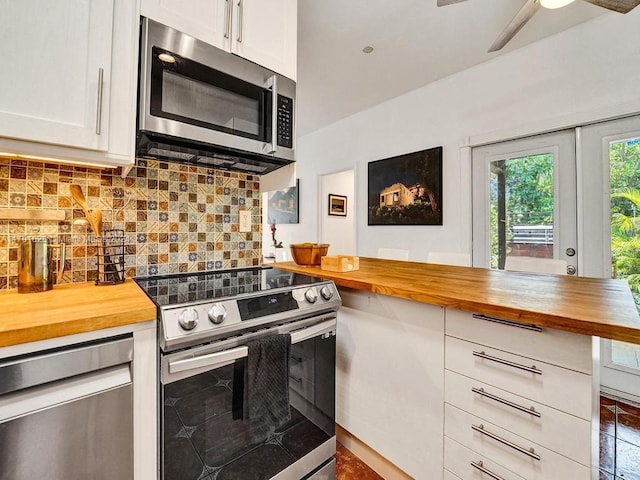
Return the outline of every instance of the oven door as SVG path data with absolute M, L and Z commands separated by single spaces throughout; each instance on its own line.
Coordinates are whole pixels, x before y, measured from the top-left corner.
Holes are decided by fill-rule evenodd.
M 310 319 L 163 356 L 160 399 L 163 413 L 161 424 L 162 479 L 167 480 L 264 480 L 335 479 L 335 338 L 336 320 L 333 314 L 316 319 Z M 248 340 L 271 333 L 291 333 L 291 339 L 289 380 L 291 420 L 272 434 L 266 441 L 256 444 L 251 443 L 247 426 L 242 419 L 233 419 L 234 362 L 246 362 Z

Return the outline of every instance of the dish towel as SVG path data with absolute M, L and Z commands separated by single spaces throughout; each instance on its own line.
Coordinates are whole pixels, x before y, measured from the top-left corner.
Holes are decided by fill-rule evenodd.
M 291 341 L 289 334 L 269 336 L 247 342 L 248 351 L 245 386 L 244 418 L 248 425 L 251 442 L 258 443 L 267 439 L 269 435 L 289 421 L 291 417 L 289 402 L 289 354 Z

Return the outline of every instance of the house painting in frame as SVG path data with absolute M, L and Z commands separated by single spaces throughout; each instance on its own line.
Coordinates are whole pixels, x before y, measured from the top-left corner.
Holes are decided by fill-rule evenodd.
M 372 162 L 368 163 L 368 225 L 442 225 L 442 146 Z
M 296 180 L 296 186 L 281 190 L 274 191 L 267 193 L 267 219 L 269 224 L 295 224 L 299 223 L 299 180 Z

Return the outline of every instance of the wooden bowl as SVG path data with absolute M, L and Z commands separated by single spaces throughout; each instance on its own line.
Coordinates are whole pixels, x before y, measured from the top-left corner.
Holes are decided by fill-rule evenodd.
M 321 264 L 321 257 L 327 255 L 329 244 L 303 243 L 301 244 L 291 244 L 290 246 L 292 257 L 295 263 L 302 266 L 317 266 Z

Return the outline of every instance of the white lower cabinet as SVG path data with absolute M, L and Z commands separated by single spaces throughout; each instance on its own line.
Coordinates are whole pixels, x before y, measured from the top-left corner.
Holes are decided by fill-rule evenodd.
M 336 369 L 336 422 L 349 432 L 416 480 L 435 480 L 443 477 L 443 448 L 444 314 L 443 308 L 393 297 L 340 288 L 343 305 L 338 314 Z
M 593 374 L 597 370 L 594 364 L 593 343 L 590 337 L 494 319 L 489 319 L 450 309 L 445 310 L 445 469 L 461 479 L 589 480 L 597 478 L 597 447 L 598 389 Z
M 525 438 L 519 436 L 504 428 L 472 415 L 449 404 L 445 404 L 445 435 L 456 442 L 520 476 L 529 480 L 589 480 L 591 476 L 591 469 Z M 574 436 L 567 431 L 567 436 Z
M 496 463 L 477 453 L 467 448 L 448 437 L 445 437 L 444 446 L 444 463 L 445 473 L 444 478 L 459 479 L 481 479 L 490 478 L 502 480 L 524 480 L 523 477 L 519 476 Z M 446 477 L 448 473 L 451 477 Z

